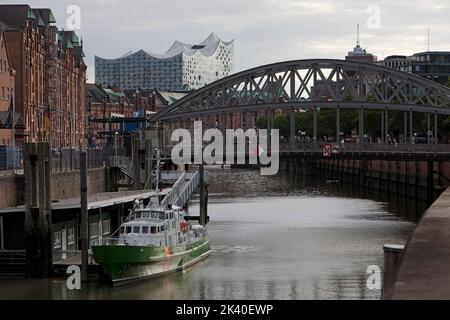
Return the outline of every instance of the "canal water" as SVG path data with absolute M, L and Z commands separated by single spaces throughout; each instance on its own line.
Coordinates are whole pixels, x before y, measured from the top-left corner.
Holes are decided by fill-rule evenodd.
M 383 244 L 405 243 L 424 207 L 418 204 L 386 198 L 388 195 L 362 190 L 358 187 L 320 179 L 305 179 L 281 173 L 274 177 L 261 177 L 258 170 L 213 168 L 208 170 L 209 184 L 209 202 L 208 213 L 211 219 L 208 229 L 212 242 L 212 254 L 208 259 L 187 271 L 152 280 L 113 289 L 106 283 L 94 280 L 80 290 L 66 290 L 65 279 L 37 280 L 0 280 L 0 299 L 232 299 L 380 299 L 382 290 L 367 288 L 367 268 L 374 265 L 383 268 Z M 198 215 L 198 202 L 195 198 L 188 209 L 192 214 Z

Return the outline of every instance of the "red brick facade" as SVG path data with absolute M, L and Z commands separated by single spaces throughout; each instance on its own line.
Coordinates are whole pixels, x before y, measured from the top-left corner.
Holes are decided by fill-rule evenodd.
M 12 66 L 16 71 L 15 83 L 16 91 L 16 109 L 22 116 L 24 128 L 16 133 L 16 141 L 21 142 L 49 141 L 53 148 L 66 147 L 77 147 L 85 144 L 86 132 L 85 84 L 86 78 L 86 66 L 83 60 L 83 54 L 82 43 L 73 31 L 59 31 L 55 25 L 55 21 L 51 9 L 32 9 L 27 5 L 0 5 L 0 19 L 6 26 L 5 35 Z
M 12 101 L 11 102 L 11 97 L 14 93 L 14 71 L 11 67 L 8 51 L 5 40 L 3 28 L 0 25 L 0 111 L 2 118 L 6 123 L 8 114 L 10 110 Z M 0 120 L 0 145 L 5 146 L 12 146 L 12 129 L 5 128 L 5 124 L 9 127 L 7 124 Z M 12 120 L 8 123 L 12 126 Z

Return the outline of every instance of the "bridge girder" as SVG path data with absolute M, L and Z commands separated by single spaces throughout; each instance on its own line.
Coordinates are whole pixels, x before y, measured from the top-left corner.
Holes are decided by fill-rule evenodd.
M 446 87 L 416 75 L 399 71 L 378 65 L 342 60 L 318 59 L 289 61 L 262 66 L 240 72 L 212 83 L 191 93 L 157 114 L 150 120 L 155 121 L 172 121 L 217 114 L 275 109 L 297 109 L 317 107 L 324 108 L 357 108 L 399 110 L 443 114 L 450 115 L 450 89 Z

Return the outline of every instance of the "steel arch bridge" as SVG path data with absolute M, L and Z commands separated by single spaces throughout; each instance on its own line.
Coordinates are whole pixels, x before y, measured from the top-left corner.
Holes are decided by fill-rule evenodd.
M 262 66 L 243 71 L 214 82 L 191 93 L 155 115 L 151 120 L 157 122 L 181 121 L 211 115 L 267 110 L 313 108 L 343 108 L 358 109 L 399 110 L 415 112 L 450 115 L 450 89 L 446 87 L 416 75 L 377 65 L 350 61 L 326 59 L 314 59 L 312 60 L 299 60 L 276 63 Z

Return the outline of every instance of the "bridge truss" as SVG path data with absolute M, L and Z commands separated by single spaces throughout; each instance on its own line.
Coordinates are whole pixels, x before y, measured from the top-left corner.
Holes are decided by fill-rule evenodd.
M 301 109 L 314 111 L 314 140 L 317 136 L 317 117 L 316 113 L 318 108 L 335 108 L 337 113 L 336 133 L 339 137 L 339 113 L 341 109 L 358 109 L 360 113 L 359 125 L 360 139 L 364 132 L 364 111 L 372 109 L 382 110 L 382 133 L 385 139 L 388 133 L 388 110 L 405 111 L 405 138 L 407 134 L 408 118 L 409 113 L 410 138 L 412 134 L 412 122 L 413 112 L 433 114 L 435 122 L 434 129 L 437 135 L 437 114 L 450 115 L 450 89 L 446 87 L 416 75 L 373 64 L 339 60 L 318 59 L 281 62 L 250 69 L 219 80 L 189 94 L 154 116 L 152 120 L 158 122 L 168 122 L 192 120 L 212 115 L 225 115 L 238 112 L 244 114 L 244 128 L 248 112 L 267 111 L 269 124 L 274 110 L 287 109 L 291 111 L 291 139 L 295 128 L 294 111 Z

